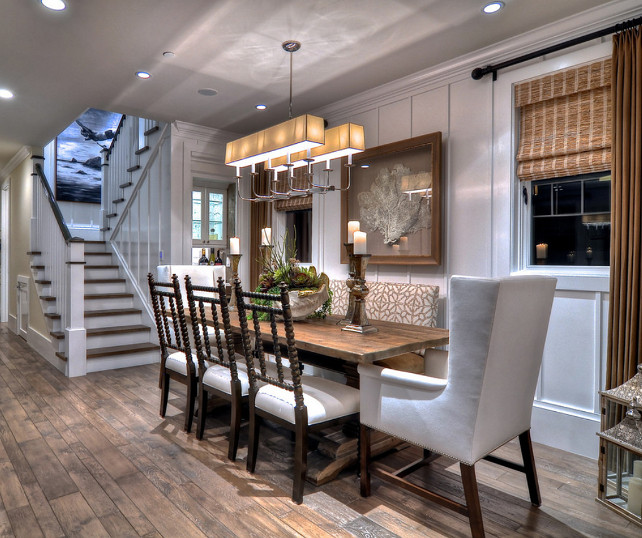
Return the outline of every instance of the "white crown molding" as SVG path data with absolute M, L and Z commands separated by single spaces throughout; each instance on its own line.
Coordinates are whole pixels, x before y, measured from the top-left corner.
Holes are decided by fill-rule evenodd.
M 32 148 L 29 146 L 23 146 L 9 161 L 0 171 L 0 182 L 5 180 L 15 169 L 18 166 L 26 159 L 32 155 Z
M 353 115 L 421 93 L 445 84 L 454 82 L 470 77 L 473 69 L 490 64 L 495 64 L 547 47 L 612 26 L 616 24 L 642 15 L 642 8 L 638 0 L 616 0 L 571 17 L 566 18 L 476 51 L 355 95 L 311 112 L 327 119 L 330 125 L 345 120 Z M 492 80 L 491 76 L 487 75 L 485 79 Z
M 213 143 L 225 144 L 230 141 L 240 136 L 240 135 L 219 129 L 213 128 L 176 120 L 171 124 L 172 128 L 172 135 L 179 136 L 185 138 L 190 138 Z

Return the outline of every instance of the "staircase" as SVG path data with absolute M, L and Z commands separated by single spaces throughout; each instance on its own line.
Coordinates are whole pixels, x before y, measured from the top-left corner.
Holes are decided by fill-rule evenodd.
M 115 264 L 105 242 L 101 241 L 85 241 L 84 315 L 86 335 L 86 371 L 89 372 L 159 362 L 159 346 L 153 342 L 155 336 L 150 327 L 144 323 L 144 314 L 141 309 L 134 307 L 134 294 L 127 290 L 127 279 L 120 277 L 119 266 Z M 35 264 L 31 266 L 45 316 L 50 325 L 50 335 L 53 342 L 59 342 L 55 355 L 63 362 L 68 361 L 63 348 L 65 332 L 59 325 L 61 316 L 56 310 L 56 298 L 51 295 L 44 265 Z M 39 252 L 30 252 L 35 258 L 39 257 Z

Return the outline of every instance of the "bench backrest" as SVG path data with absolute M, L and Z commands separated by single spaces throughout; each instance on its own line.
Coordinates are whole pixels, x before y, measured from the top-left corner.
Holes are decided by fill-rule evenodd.
M 430 285 L 386 282 L 367 282 L 369 293 L 366 299 L 367 316 L 371 319 L 403 323 L 410 323 L 430 327 L 435 327 L 437 322 L 439 293 L 439 286 Z M 330 288 L 333 292 L 332 303 L 332 313 L 338 315 L 345 316 L 348 303 L 348 291 L 345 280 L 330 280 Z
M 172 274 L 177 274 L 179 281 L 184 306 L 188 304 L 185 288 L 185 275 L 190 275 L 191 280 L 193 285 L 200 286 L 217 287 L 217 282 L 219 277 L 226 279 L 226 273 L 225 266 L 219 265 L 212 266 L 186 265 L 161 265 L 157 267 L 157 273 L 158 281 L 163 282 L 170 282 Z

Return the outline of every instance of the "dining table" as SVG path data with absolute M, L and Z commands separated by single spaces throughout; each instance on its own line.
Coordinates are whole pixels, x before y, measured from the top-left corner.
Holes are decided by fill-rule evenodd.
M 360 333 L 342 330 L 341 316 L 332 315 L 325 318 L 308 318 L 294 322 L 295 345 L 301 363 L 312 366 L 340 373 L 345 376 L 347 385 L 359 388 L 358 364 L 367 364 L 411 352 L 420 352 L 425 349 L 446 345 L 449 341 L 449 333 L 447 329 L 375 320 L 370 320 L 370 324 L 376 328 L 376 332 Z M 307 479 L 315 485 L 320 485 L 333 479 L 345 468 L 356 463 L 358 458 L 358 428 L 348 429 L 344 427 L 325 432 L 314 452 L 309 455 Z M 400 441 L 385 435 L 372 439 L 371 456 L 390 450 Z M 233 333 L 240 337 L 241 329 L 237 310 L 230 310 L 230 322 Z M 263 320 L 261 329 L 262 337 L 266 344 L 271 344 L 272 337 L 268 322 Z M 280 345 L 286 346 L 284 325 L 280 323 L 277 332 Z M 252 333 L 252 321 L 249 326 Z

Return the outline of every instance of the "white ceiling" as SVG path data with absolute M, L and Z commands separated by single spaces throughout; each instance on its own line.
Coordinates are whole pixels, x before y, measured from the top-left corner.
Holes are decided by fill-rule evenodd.
M 89 106 L 166 121 L 180 120 L 245 134 L 288 118 L 289 55 L 280 48 L 285 39 L 301 40 L 302 49 L 294 55 L 294 115 L 307 112 L 379 85 L 608 2 L 601 0 L 505 0 L 506 8 L 495 15 L 482 15 L 483 0 L 67 0 L 67 11 L 49 12 L 36 0 L 0 0 L 0 88 L 10 88 L 16 96 L 11 100 L 0 99 L 0 170 L 23 145 L 42 146 L 54 137 Z M 143 82 L 133 75 L 138 69 L 152 72 L 152 78 Z M 199 88 L 215 88 L 219 93 L 212 98 L 197 94 Z M 267 103 L 269 109 L 260 113 L 253 108 L 256 103 Z M 163 51 L 174 51 L 174 58 L 164 58 Z

